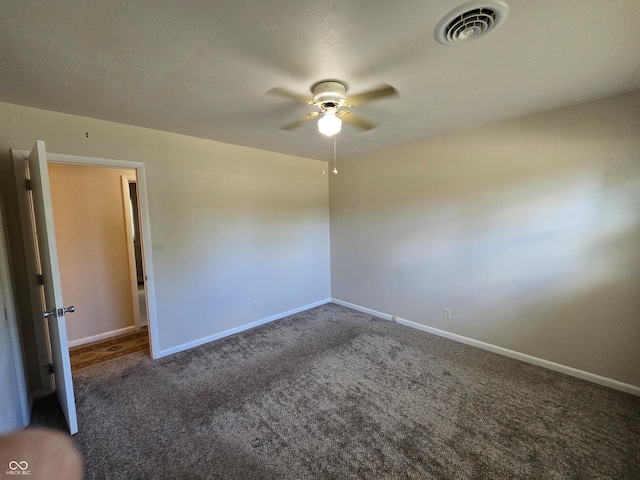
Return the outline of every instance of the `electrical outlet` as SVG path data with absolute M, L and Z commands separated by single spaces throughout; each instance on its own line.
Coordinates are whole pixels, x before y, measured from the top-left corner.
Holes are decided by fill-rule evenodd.
M 152 244 L 152 251 L 164 251 L 166 247 L 165 248 L 165 244 Z
M 444 312 L 444 318 L 449 319 L 453 318 L 450 316 L 452 315 L 451 310 L 450 308 L 444 308 L 443 314 Z
M 256 300 L 254 300 L 253 303 L 253 308 L 254 310 L 258 309 L 259 305 L 258 301 Z

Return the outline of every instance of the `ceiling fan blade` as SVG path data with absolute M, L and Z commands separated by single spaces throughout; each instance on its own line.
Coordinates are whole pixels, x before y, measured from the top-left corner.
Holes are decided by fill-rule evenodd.
M 338 112 L 337 116 L 340 117 L 343 122 L 350 124 L 362 131 L 366 131 L 372 129 L 377 125 L 354 114 L 347 110 L 343 110 Z
M 311 104 L 312 100 L 311 98 L 304 95 L 301 95 L 283 88 L 279 87 L 274 87 L 265 93 L 272 95 L 281 97 L 290 100 L 292 100 L 306 104 Z
M 319 112 L 313 112 L 295 121 L 280 127 L 279 128 L 283 130 L 290 131 L 295 129 L 299 127 L 308 121 L 319 116 Z
M 362 93 L 348 98 L 347 103 L 353 106 L 359 105 L 370 102 L 377 99 L 382 98 L 387 96 L 398 95 L 398 91 L 393 87 L 385 84 L 379 88 Z

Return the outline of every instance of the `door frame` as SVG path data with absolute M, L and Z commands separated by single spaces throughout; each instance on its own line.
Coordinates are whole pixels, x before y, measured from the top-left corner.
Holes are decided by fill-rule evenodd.
M 47 152 L 48 162 L 55 163 L 135 170 L 137 187 L 141 246 L 145 276 L 145 284 L 147 307 L 147 315 L 150 351 L 151 358 L 156 359 L 160 357 L 154 274 L 152 258 L 152 249 L 145 166 L 143 162 L 53 153 Z M 40 325 L 36 325 L 36 341 L 39 359 L 48 359 L 48 346 L 45 333 Z M 29 150 L 12 149 L 15 175 L 18 180 L 20 169 L 24 169 L 23 163 L 30 154 Z M 41 368 L 40 371 L 43 388 L 41 394 L 46 395 L 52 392 L 51 380 L 45 369 Z M 20 209 L 27 208 L 25 196 L 19 195 Z M 23 225 L 23 238 L 25 243 L 31 241 L 24 233 L 25 229 Z M 35 259 L 27 259 L 28 263 L 35 262 Z M 38 298 L 34 299 L 39 302 Z

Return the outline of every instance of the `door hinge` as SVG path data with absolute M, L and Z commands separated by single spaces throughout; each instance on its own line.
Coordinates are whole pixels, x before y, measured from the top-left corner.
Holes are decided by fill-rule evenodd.
M 53 363 L 47 363 L 49 364 L 45 364 L 44 366 L 47 370 L 49 374 L 54 374 L 54 367 Z
M 26 190 L 30 191 L 33 190 L 32 185 L 31 179 L 27 179 L 29 178 L 25 179 L 25 186 Z
M 43 286 L 45 284 L 44 281 L 44 276 L 42 274 L 38 274 L 37 277 L 37 283 L 39 286 Z

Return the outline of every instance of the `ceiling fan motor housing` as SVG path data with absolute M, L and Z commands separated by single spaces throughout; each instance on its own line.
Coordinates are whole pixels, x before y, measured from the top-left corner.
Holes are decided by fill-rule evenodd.
M 346 105 L 346 93 L 347 87 L 343 82 L 331 81 L 322 81 L 313 85 L 311 89 L 313 96 L 312 104 L 324 109 L 327 108 L 337 108 Z

